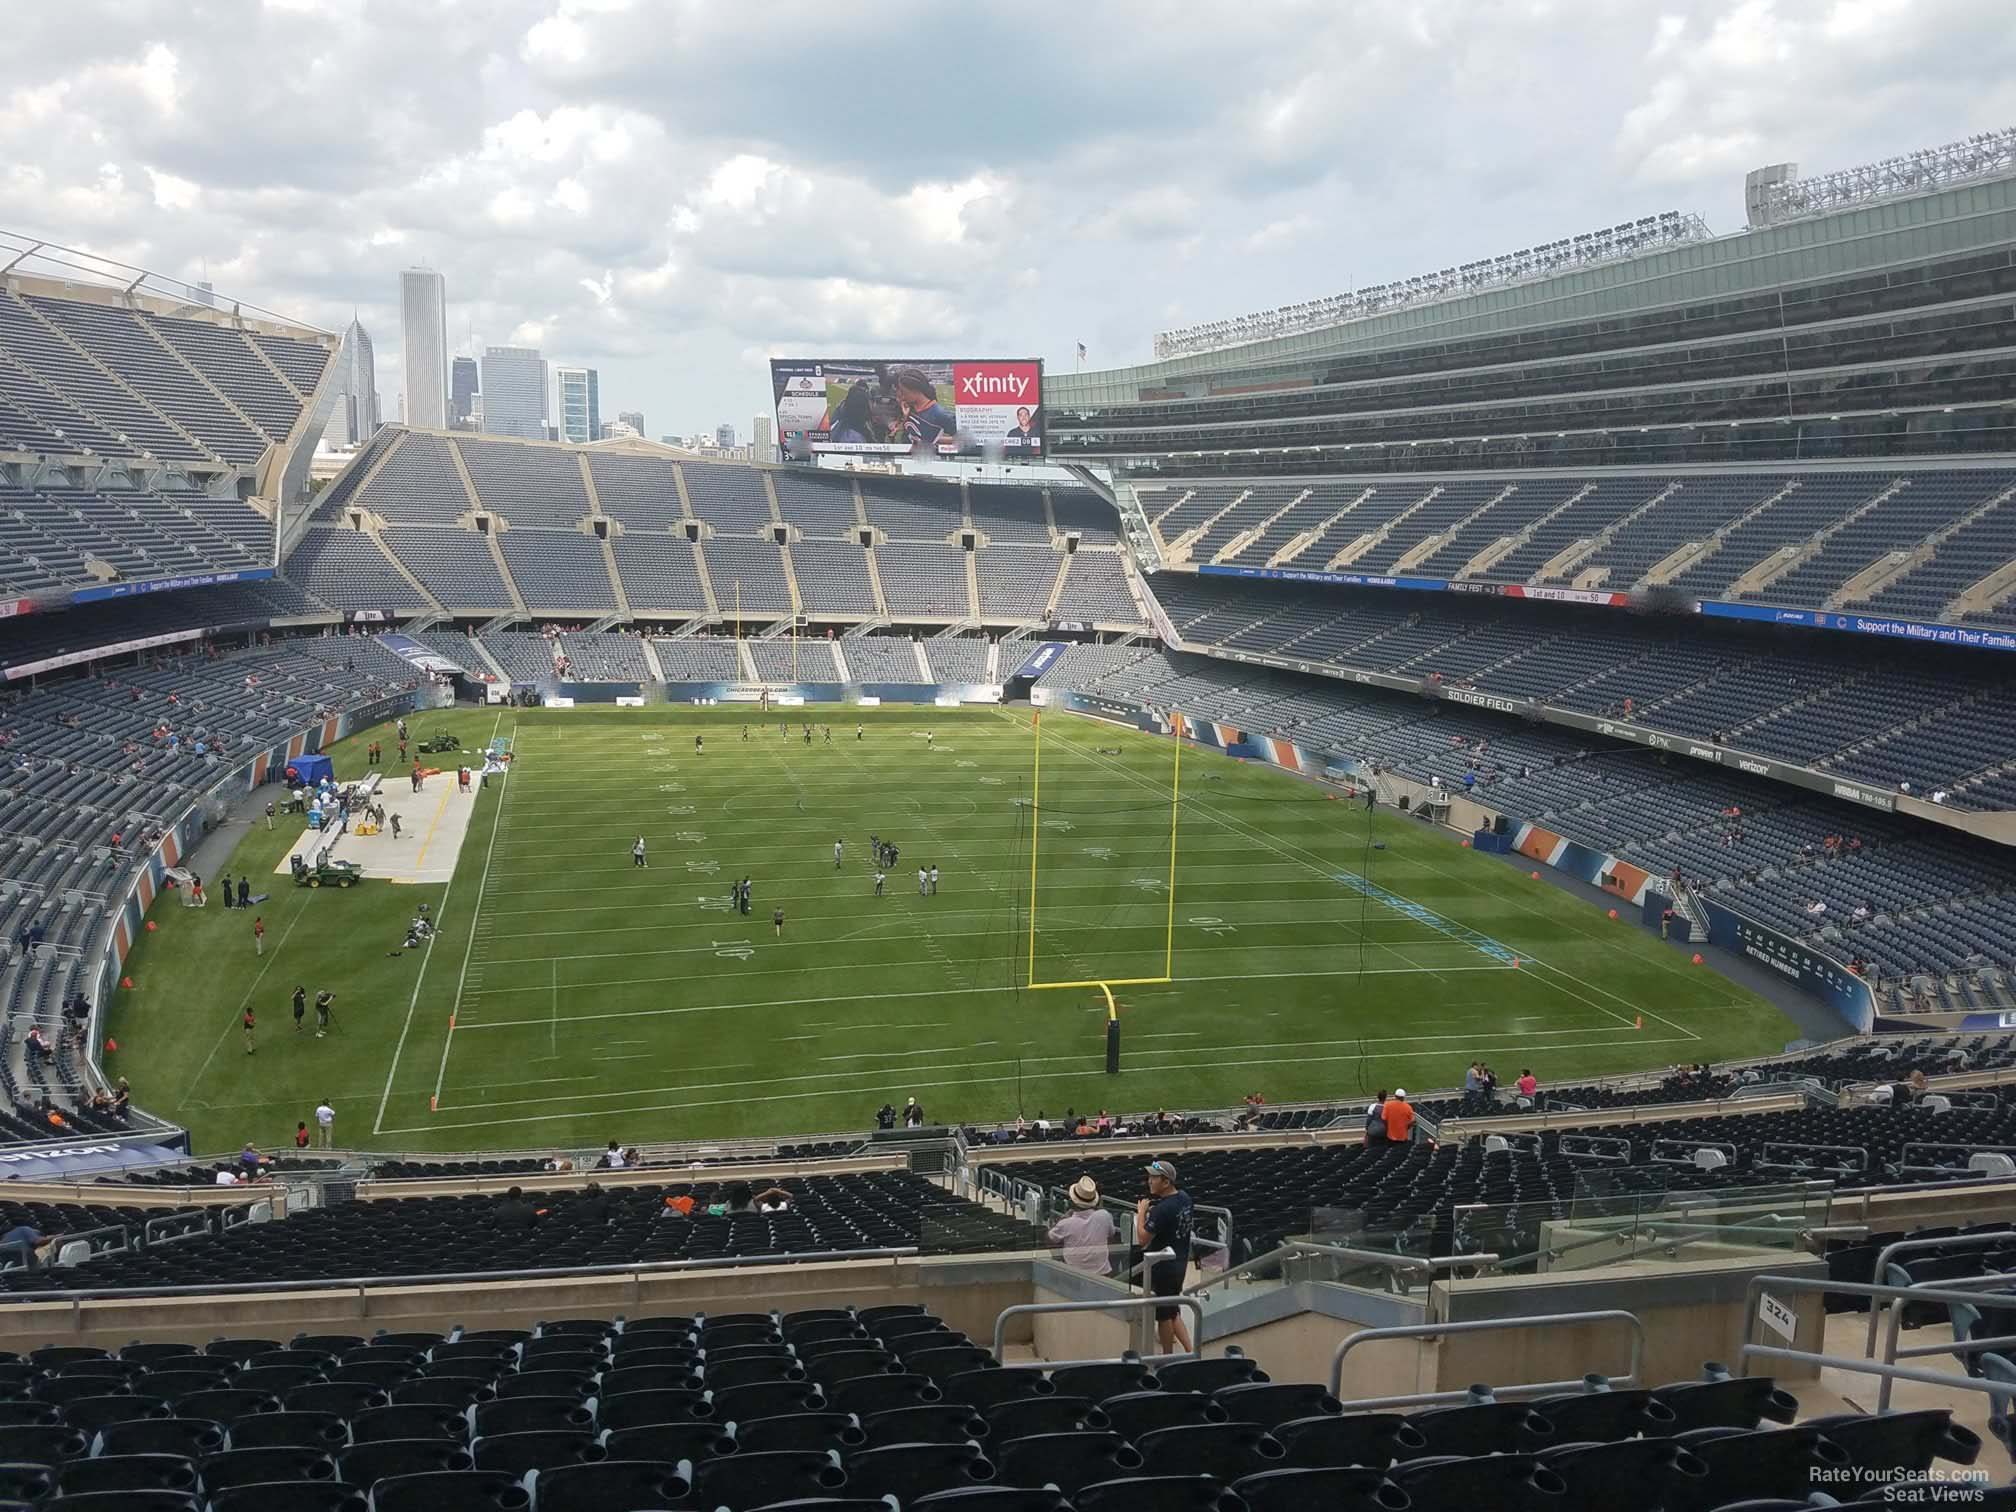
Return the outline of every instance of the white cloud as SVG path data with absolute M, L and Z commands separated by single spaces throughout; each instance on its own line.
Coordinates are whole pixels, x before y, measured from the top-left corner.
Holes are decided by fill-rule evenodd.
M 13 6 L 8 39 L 30 82 L 0 86 L 0 226 L 92 248 L 339 328 L 355 307 L 376 341 L 388 411 L 397 393 L 397 269 L 424 260 L 447 275 L 452 341 L 531 340 L 552 359 L 601 365 L 606 409 L 643 407 L 658 433 L 749 418 L 768 401 L 761 353 L 810 350 L 1035 350 L 1068 369 L 1076 340 L 1113 365 L 1142 360 L 1158 326 L 1316 297 L 1672 208 L 1702 212 L 1719 231 L 1740 225 L 1742 171 L 1787 158 L 1819 172 L 2016 121 L 2016 35 L 2003 0 L 1493 0 L 1259 0 L 1170 23 L 1167 8 L 1131 0 L 1068 9 L 954 8 L 925 29 L 813 24 L 808 10 L 620 0 L 183 0 L 166 25 L 135 0 Z
M 156 207 L 163 210 L 182 211 L 194 208 L 200 198 L 200 186 L 190 180 L 150 168 L 146 169 L 151 187 L 153 201 Z

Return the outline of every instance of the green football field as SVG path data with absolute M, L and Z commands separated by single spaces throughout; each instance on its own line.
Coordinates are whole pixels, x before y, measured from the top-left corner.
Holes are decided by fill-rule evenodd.
M 1036 750 L 1026 710 L 797 710 L 788 736 L 734 708 L 645 710 L 439 711 L 411 720 L 415 737 L 450 728 L 472 746 L 502 736 L 517 752 L 510 778 L 478 795 L 453 880 L 444 887 L 371 882 L 344 891 L 269 884 L 267 954 L 255 958 L 242 915 L 158 904 L 111 1015 L 109 1068 L 131 1078 L 141 1104 L 189 1124 L 201 1150 L 285 1143 L 322 1096 L 337 1107 L 340 1145 L 442 1151 L 861 1130 L 881 1103 L 917 1096 L 933 1122 L 995 1120 L 1068 1110 L 1224 1107 L 1256 1089 L 1270 1100 L 1356 1098 L 1382 1087 L 1447 1088 L 1480 1056 L 1508 1082 L 1529 1065 L 1543 1083 L 1778 1050 L 1798 1032 L 1775 1008 L 1624 921 L 1387 810 L 1376 815 L 1272 769 L 1189 748 L 1182 761 L 1172 872 L 1172 743 L 1079 717 L 1045 716 L 1035 825 L 1028 805 Z M 1173 916 L 1173 981 L 1116 988 L 1124 1041 L 1122 1074 L 1104 1074 L 1105 1002 L 1088 988 L 1030 989 L 1033 834 L 1036 982 L 1162 978 Z M 295 983 L 339 993 L 335 1032 L 294 1035 L 286 1003 Z M 250 830 L 229 867 L 264 877 L 299 834 Z M 431 948 L 402 950 L 404 926 L 423 900 L 441 922 Z M 874 894 L 870 834 L 901 848 L 882 897 Z M 360 774 L 367 731 L 334 750 L 339 775 Z M 245 1054 L 238 1018 L 248 1002 L 260 1016 L 256 1054 Z M 731 880 L 752 878 L 751 914 L 730 909 Z M 939 892 L 919 897 L 915 868 L 936 864 Z M 650 866 L 634 867 L 630 847 L 642 831 Z

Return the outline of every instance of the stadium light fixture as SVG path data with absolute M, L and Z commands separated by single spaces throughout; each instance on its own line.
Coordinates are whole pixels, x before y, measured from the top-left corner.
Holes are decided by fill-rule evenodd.
M 1710 231 L 1698 215 L 1671 211 L 1533 247 L 1337 295 L 1158 333 L 1153 342 L 1157 358 L 1196 355 L 1278 337 L 1327 329 L 1384 311 L 1436 301 L 1542 277 L 1566 268 L 1588 266 L 1624 259 L 1663 247 L 1709 239 Z
M 1749 220 L 1753 228 L 1829 214 L 1856 205 L 1931 192 L 1969 182 L 2016 176 L 2016 128 L 2009 128 L 1823 175 L 1756 184 Z

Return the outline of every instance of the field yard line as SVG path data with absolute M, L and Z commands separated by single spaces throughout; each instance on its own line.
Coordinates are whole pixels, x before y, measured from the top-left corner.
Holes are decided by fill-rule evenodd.
M 559 1013 L 558 984 L 558 971 L 559 957 L 552 958 L 551 1013 L 549 1021 L 551 1029 L 550 1042 L 550 1051 L 554 1056 L 558 1056 L 557 1043 L 557 1029 Z
M 486 1101 L 487 1106 L 508 1107 L 565 1102 L 575 1104 L 636 1095 L 641 1090 L 677 1092 L 714 1091 L 737 1087 L 784 1086 L 802 1083 L 828 1084 L 836 1077 L 874 1075 L 916 1075 L 921 1070 L 894 1063 L 903 1057 L 893 1052 L 888 1062 L 833 1071 L 752 1079 L 740 1078 L 710 1082 L 664 1084 L 656 1088 L 540 1096 Z M 1166 1072 L 1213 1068 L 1221 1064 L 1243 1064 L 1220 1059 L 1226 1051 L 1299 1051 L 1385 1044 L 1414 1045 L 1424 1040 L 1470 1040 L 1470 1035 L 1404 1035 L 1182 1047 L 1134 1053 L 1135 1057 L 1160 1057 L 1167 1063 L 1154 1068 Z M 1015 1065 L 1080 1064 L 1087 1058 L 1081 1053 L 1035 1057 L 1000 1057 L 966 1061 L 967 1070 Z M 1475 1037 L 1480 1043 L 1500 1038 L 1528 1040 L 1534 1037 L 1578 1033 L 1578 1029 L 1527 1032 L 1507 1031 Z M 595 1060 L 641 1058 L 650 1052 L 639 1051 L 624 1055 L 596 1055 Z M 1620 1037 L 1578 1044 L 1608 1045 L 1625 1042 Z M 1178 1056 L 1203 1057 L 1189 1060 L 1168 1060 Z
M 383 1122 L 401 1053 L 406 1042 L 438 934 L 441 922 L 445 918 L 454 880 L 454 869 L 444 890 L 440 911 L 437 915 L 436 933 L 428 938 L 426 950 L 410 996 L 408 1008 L 397 1040 L 372 1131 L 376 1135 L 384 1132 Z M 491 740 L 493 744 L 502 718 L 500 711 L 495 720 Z M 476 919 L 472 913 L 470 929 L 473 942 Z M 500 793 L 498 810 L 500 814 L 504 795 Z M 493 817 L 493 844 L 495 833 L 495 821 Z M 465 955 L 464 969 L 466 974 L 467 960 Z M 517 727 L 514 722 L 514 740 Z
M 178 1115 L 183 1107 L 191 1105 L 191 1096 L 204 1077 L 233 1027 L 240 1027 L 243 1013 L 257 991 L 266 974 L 277 959 L 312 898 L 312 893 L 310 898 L 303 901 L 277 942 L 274 956 L 266 958 L 243 997 L 233 1020 L 224 1027 L 198 1071 L 191 1079 L 183 1097 L 176 1107 Z
M 616 908 L 627 908 L 635 905 L 612 903 L 614 904 L 544 906 L 529 908 L 492 910 L 491 917 L 541 915 L 558 912 L 609 912 Z M 653 895 L 659 900 L 657 906 L 674 906 L 666 900 L 664 883 L 650 884 L 630 884 L 577 887 L 569 885 L 565 895 L 575 895 L 588 892 L 621 891 Z M 790 901 L 830 898 L 836 896 L 830 889 L 807 893 L 778 892 L 766 889 L 766 900 L 778 898 Z M 1104 890 L 1110 888 L 1110 882 L 1044 884 L 1046 888 L 1054 887 L 1059 890 Z M 499 897 L 542 896 L 541 888 L 500 890 Z M 1293 901 L 1308 895 L 1299 893 L 1283 899 L 1263 899 L 1258 901 Z M 682 874 L 693 877 L 712 875 L 701 872 Z M 675 882 L 682 873 L 670 873 Z M 1242 891 L 1238 896 L 1243 899 L 1247 894 Z
M 754 947 L 748 947 L 752 953 L 750 958 L 739 958 L 736 968 L 710 971 L 693 970 L 678 977 L 659 977 L 608 982 L 588 981 L 576 985 L 589 989 L 647 981 L 743 980 L 768 975 L 797 975 L 813 969 L 801 964 L 751 967 Z M 1312 940 L 1293 945 L 1255 946 L 1236 942 L 1223 945 L 1194 944 L 1185 947 L 1190 954 L 1241 953 L 1263 950 L 1275 956 L 1294 951 L 1335 951 L 1336 941 Z M 815 969 L 829 974 L 854 970 L 879 970 L 895 967 L 926 967 L 945 964 L 941 954 L 921 958 L 881 959 L 852 962 L 826 961 Z M 1476 968 L 1454 967 L 1425 967 L 1410 961 L 1407 966 L 1388 969 L 1391 974 L 1432 974 L 1438 971 L 1475 969 L 1501 971 L 1517 969 L 1505 963 Z M 479 990 L 479 998 L 521 993 L 544 993 L 549 989 L 535 982 L 529 985 L 485 988 Z M 536 964 L 543 957 L 521 957 L 497 964 Z M 632 953 L 616 953 L 595 958 L 628 959 Z M 1238 975 L 1223 975 L 1217 980 L 1242 980 Z M 1274 973 L 1278 976 L 1296 976 L 1308 973 Z M 683 950 L 666 953 L 683 954 L 692 952 Z M 1186 978 L 1182 980 L 1207 980 L 1213 978 Z M 1598 1009 L 1613 1020 L 1617 1016 Z M 1351 972 L 1329 973 L 1348 976 Z
M 854 1085 L 835 1085 L 825 1092 L 798 1092 L 646 1104 L 596 1110 L 592 1116 L 603 1118 L 758 1103 L 802 1101 L 811 1097 L 878 1092 L 885 1083 L 865 1082 Z M 446 1123 L 440 1122 L 385 1130 L 390 1134 L 439 1132 L 564 1121 L 583 1116 L 576 1111 Z M 1360 1060 L 1359 1054 L 1320 1057 L 1281 1057 L 1217 1063 L 1230 1066 L 1255 1067 L 1297 1064 L 1321 1064 Z M 1020 1072 L 1015 1075 L 958 1078 L 925 1083 L 932 1088 L 1015 1084 Z M 1166 1075 L 1170 1067 L 1123 1069 L 1121 1075 Z M 1569 1049 L 1613 1045 L 1621 1041 L 1610 1039 L 1551 1047 Z M 1681 1039 L 1669 1037 L 1636 1040 L 1644 1044 L 1684 1043 Z M 639 1095 L 655 1089 L 640 1089 Z
M 536 955 L 495 956 L 489 959 L 496 965 L 606 959 L 614 960 L 690 954 L 715 955 L 718 945 L 712 941 L 703 945 L 657 949 L 575 953 L 554 956 Z M 1352 938 L 1329 938 L 1282 945 L 1258 945 L 1237 942 L 1221 946 L 1198 944 L 1187 947 L 1196 950 L 1266 949 L 1270 950 L 1335 949 L 1342 943 L 1351 943 Z M 1137 930 L 1151 930 L 1159 941 L 1166 927 L 1159 920 L 1132 925 L 1107 924 L 1098 920 L 1075 929 L 1099 928 L 1102 935 Z M 990 938 L 996 932 L 984 931 L 948 931 L 941 935 L 922 934 L 922 940 L 943 939 Z M 1398 936 L 1410 944 L 1444 944 L 1469 949 L 1466 943 L 1455 939 L 1423 939 L 1410 936 Z M 1319 926 L 1353 922 L 1314 919 L 1282 921 L 1299 925 Z M 824 947 L 849 942 L 845 940 L 814 937 L 807 942 Z M 987 915 L 981 911 L 948 911 L 945 917 Z M 530 986 L 517 988 L 497 988 L 490 991 L 532 991 L 541 989 Z M 1408 961 L 1416 970 L 1431 971 L 1439 968 Z M 1248 921 L 1249 927 L 1260 928 L 1264 921 Z M 931 964 L 931 962 L 889 962 L 888 964 Z M 1373 943 L 1384 943 L 1379 936 L 1368 936 Z
M 1020 983 L 1005 986 L 938 989 L 808 997 L 752 1002 L 736 1002 L 570 1015 L 570 1023 L 612 1018 L 670 1016 L 710 1012 L 746 1012 L 751 1010 L 848 1002 L 879 1002 L 903 999 L 1026 992 L 1027 988 Z M 1183 982 L 1238 982 L 1264 980 L 1293 980 L 1360 975 L 1356 968 L 1330 971 L 1299 971 L 1189 976 Z M 486 1020 L 461 1026 L 464 1032 L 541 1025 L 544 1019 Z M 675 976 L 628 979 L 593 984 L 598 987 L 637 985 L 692 980 L 690 973 Z M 1497 973 L 1513 969 L 1498 964 L 1443 968 L 1454 972 Z M 1364 975 L 1417 975 L 1413 968 L 1366 968 Z M 523 989 L 492 989 L 493 993 Z

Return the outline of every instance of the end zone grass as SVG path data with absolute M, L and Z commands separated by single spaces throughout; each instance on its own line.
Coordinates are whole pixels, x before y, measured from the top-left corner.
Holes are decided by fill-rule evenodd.
M 1223 1106 L 1258 1088 L 1273 1100 L 1359 1097 L 1382 1086 L 1448 1087 L 1480 1056 L 1508 1081 L 1527 1065 L 1548 1082 L 1779 1050 L 1797 1030 L 1768 1003 L 1559 890 L 1387 811 L 1374 816 L 1281 773 L 1207 752 L 1185 753 L 1179 820 L 1174 983 L 1122 989 L 1123 1075 L 1103 1075 L 1104 1005 L 1095 991 L 1028 991 L 1030 737 L 1025 710 L 791 710 L 789 735 L 741 708 L 439 712 L 410 721 L 415 736 L 451 728 L 469 745 L 508 736 L 520 754 L 509 781 L 478 796 L 452 882 L 309 891 L 272 879 L 266 957 L 253 956 L 249 916 L 159 902 L 110 1017 L 114 1073 L 129 1075 L 143 1104 L 189 1123 L 202 1150 L 285 1143 L 323 1095 L 335 1100 L 341 1144 L 455 1150 L 860 1129 L 880 1103 L 917 1095 L 934 1121 L 990 1120 L 1066 1109 Z M 1036 888 L 1038 981 L 1160 975 L 1169 902 L 1168 742 L 1092 721 L 1046 714 Z M 336 1033 L 295 1035 L 287 1004 L 295 983 L 337 991 Z M 300 826 L 253 827 L 229 867 L 265 880 Z M 442 921 L 430 950 L 402 951 L 403 927 L 423 900 Z M 879 898 L 867 845 L 871 831 L 901 848 Z M 379 730 L 358 734 L 331 753 L 347 778 Z M 260 1016 L 256 1054 L 244 1054 L 238 1016 L 248 1000 Z M 730 910 L 730 880 L 752 877 L 752 913 Z M 917 865 L 940 867 L 938 895 L 918 896 Z M 631 843 L 646 834 L 649 869 L 632 866 Z

